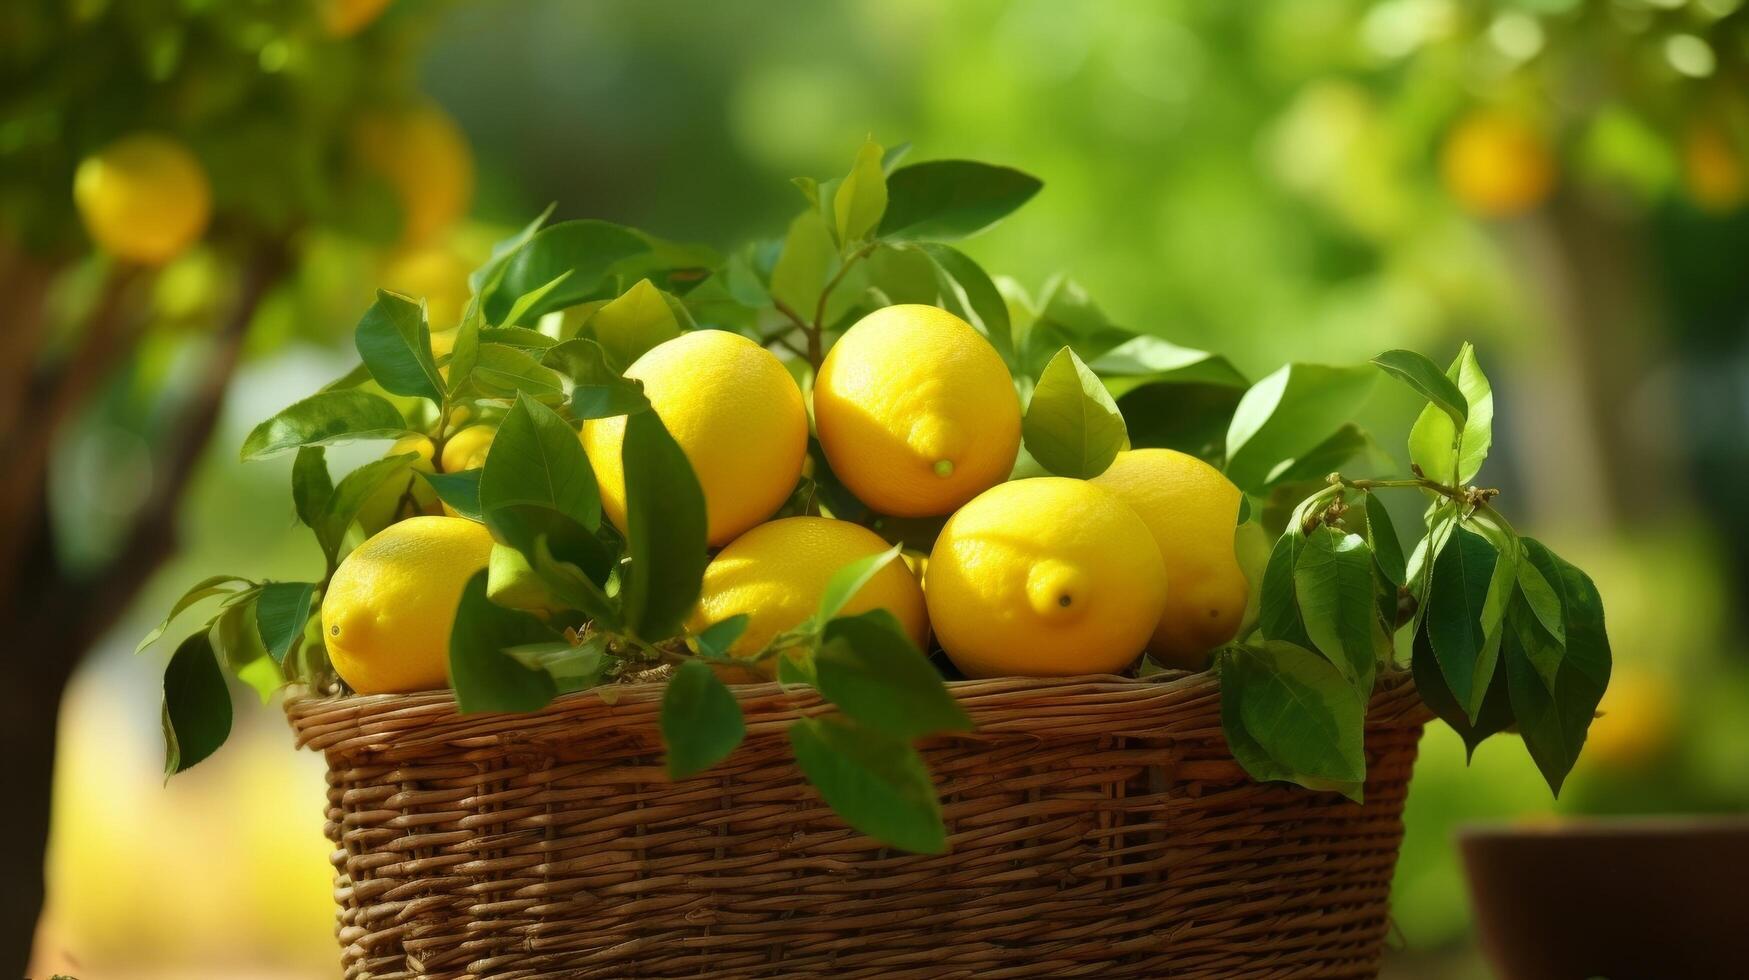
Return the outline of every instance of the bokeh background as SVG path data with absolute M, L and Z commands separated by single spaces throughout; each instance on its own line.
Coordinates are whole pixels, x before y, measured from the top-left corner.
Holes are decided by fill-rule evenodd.
M 1483 477 L 1513 521 L 1592 572 L 1606 601 L 1617 669 L 1590 741 L 1558 803 L 1510 735 L 1485 743 L 1467 769 L 1460 741 L 1441 725 L 1428 732 L 1409 803 L 1388 972 L 1401 977 L 1484 977 L 1450 834 L 1462 821 L 1567 814 L 1743 811 L 1749 801 L 1749 654 L 1739 619 L 1749 581 L 1749 210 L 1749 19 L 1736 0 L 1174 0 L 1016 0 L 694 3 L 671 0 L 488 0 L 446 3 L 21 0 L 0 14 L 0 243 L 13 306 L 41 312 L 39 342 L 4 352 L 25 376 L 70 362 L 110 300 L 130 303 L 132 333 L 80 403 L 52 422 L 46 505 L 61 577 L 101 573 L 122 559 L 141 516 L 175 522 L 180 544 L 126 605 L 95 618 L 104 628 L 68 687 L 58 725 L 48 889 L 33 972 L 94 978 L 327 977 L 336 972 L 319 758 L 295 751 L 277 708 L 238 688 L 239 727 L 224 752 L 165 786 L 157 715 L 163 650 L 135 657 L 132 646 L 179 591 L 216 568 L 307 579 L 321 560 L 295 524 L 285 490 L 289 461 L 238 465 L 234 451 L 251 424 L 351 366 L 350 331 L 379 283 L 431 297 L 434 320 L 457 315 L 469 270 L 497 236 L 556 201 L 559 217 L 600 217 L 719 247 L 780 233 L 800 202 L 787 177 L 837 175 L 865 136 L 914 143 L 913 159 L 964 157 L 1014 165 L 1045 180 L 1037 200 L 965 248 L 987 268 L 1032 287 L 1067 272 L 1119 322 L 1227 356 L 1254 378 L 1291 359 L 1350 363 L 1399 345 L 1445 359 L 1471 338 L 1496 386 L 1498 447 Z M 90 246 L 71 206 L 71 167 L 82 156 L 141 127 L 182 139 L 212 174 L 215 219 L 202 244 L 158 270 L 129 273 Z M 181 417 L 231 346 L 241 352 L 209 440 L 168 510 L 159 506 Z M 1397 459 L 1415 407 L 1397 386 L 1381 385 L 1364 421 Z M 12 660 L 71 656 L 49 636 L 9 650 Z

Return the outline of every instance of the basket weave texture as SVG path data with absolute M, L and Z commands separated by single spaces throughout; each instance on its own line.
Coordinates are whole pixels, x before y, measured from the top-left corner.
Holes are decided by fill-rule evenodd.
M 1220 728 L 1218 686 L 1208 674 L 1139 680 L 1110 677 L 968 681 L 950 684 L 978 731 L 927 741 L 923 750 L 942 795 L 951 851 L 924 857 L 885 849 L 845 827 L 795 768 L 784 729 L 796 717 L 830 711 L 810 694 L 770 684 L 735 686 L 749 729 L 744 744 L 724 763 L 694 778 L 670 783 L 662 768 L 659 685 L 625 685 L 612 705 L 591 693 L 564 696 L 536 715 L 458 715 L 448 693 L 288 700 L 286 709 L 300 744 L 326 753 L 342 963 L 346 978 L 923 977 L 1346 977 L 1375 975 L 1387 926 L 1387 897 L 1402 833 L 1401 813 L 1422 726 L 1429 717 L 1406 676 L 1382 677 L 1368 713 L 1366 802 L 1248 778 L 1229 755 Z

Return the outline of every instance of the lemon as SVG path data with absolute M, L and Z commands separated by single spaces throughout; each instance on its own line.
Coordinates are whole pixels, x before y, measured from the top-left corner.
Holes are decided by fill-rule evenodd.
M 322 604 L 321 619 L 329 657 L 338 674 L 356 691 L 363 694 L 420 691 L 447 686 L 449 637 L 459 599 L 470 576 L 487 566 L 493 542 L 484 526 L 461 518 L 423 516 L 401 521 L 374 535 L 342 561 L 332 578 Z
M 1142 652 L 1166 609 L 1167 574 L 1146 523 L 1114 493 L 1086 481 L 1042 476 L 998 485 L 969 502 L 947 521 L 929 558 L 925 586 L 928 613 L 938 641 L 958 668 L 971 678 L 1012 675 L 1047 676 L 1121 672 Z
M 393 291 L 424 300 L 432 333 L 434 353 L 440 356 L 451 351 L 454 335 L 471 295 L 467 280 L 473 264 L 452 248 L 439 245 L 428 245 L 401 251 L 385 264 L 380 285 Z
M 1661 674 L 1621 663 L 1614 668 L 1583 746 L 1583 756 L 1611 770 L 1633 769 L 1657 758 L 1669 749 L 1680 729 L 1680 704 L 1673 684 Z
M 897 305 L 873 312 L 852 326 L 825 357 L 814 386 L 814 412 L 820 443 L 835 475 L 862 501 L 880 513 L 909 517 L 944 515 L 1007 477 L 1014 464 L 1021 437 L 1021 409 L 1010 374 L 992 345 L 969 324 L 945 310 L 923 305 Z
M 476 424 L 458 430 L 447 440 L 439 457 L 444 473 L 455 473 L 482 467 L 497 430 L 496 425 Z
M 101 249 L 117 258 L 156 266 L 173 259 L 201 237 L 211 214 L 211 191 L 206 173 L 197 158 L 178 141 L 154 134 L 136 134 L 118 140 L 79 163 L 74 180 L 74 201 L 89 234 Z
M 412 246 L 428 243 L 453 226 L 466 212 L 472 198 L 474 177 L 472 153 L 462 131 L 448 115 L 433 105 L 422 105 L 396 113 L 373 113 L 362 117 L 353 135 L 357 150 L 365 165 L 380 174 L 388 183 L 402 212 L 402 240 Z
M 1711 124 L 1698 124 L 1690 128 L 1682 142 L 1682 167 L 1684 184 L 1691 199 L 1703 209 L 1718 213 L 1729 212 L 1742 205 L 1749 191 L 1742 158 L 1725 128 Z
M 1542 133 L 1521 117 L 1500 110 L 1475 111 L 1460 120 L 1448 136 L 1441 150 L 1441 174 L 1451 194 L 1467 211 L 1485 217 L 1506 217 L 1530 211 L 1548 197 L 1556 181 L 1556 164 L 1553 152 Z
M 840 568 L 858 559 L 888 550 L 889 544 L 867 528 L 842 520 L 805 516 L 776 520 L 756 527 L 734 540 L 713 559 L 705 571 L 700 599 L 687 625 L 693 633 L 741 613 L 749 617 L 746 629 L 729 651 L 736 656 L 751 656 L 765 647 L 774 636 L 801 623 L 816 611 L 830 579 Z M 847 602 L 841 614 L 852 615 L 883 607 L 894 615 L 920 649 L 927 649 L 928 621 L 922 589 L 907 564 L 894 557 Z
M 1244 616 L 1250 589 L 1236 556 L 1235 536 L 1241 493 L 1219 470 L 1194 456 L 1167 449 L 1143 449 L 1120 452 L 1109 468 L 1091 482 L 1114 492 L 1145 521 L 1161 553 L 1169 584 L 1165 610 L 1147 649 L 1164 666 L 1198 671 L 1206 666 L 1207 652 L 1233 638 Z
M 642 355 L 625 372 L 626 377 L 641 380 L 650 403 L 693 467 L 705 495 L 710 545 L 721 546 L 772 515 L 786 501 L 800 477 L 808 436 L 806 410 L 798 385 L 777 357 L 750 339 L 720 330 L 700 330 L 666 341 Z M 599 481 L 604 512 L 619 529 L 625 530 L 626 504 L 621 450 L 626 420 L 625 416 L 585 421 L 580 436 Z

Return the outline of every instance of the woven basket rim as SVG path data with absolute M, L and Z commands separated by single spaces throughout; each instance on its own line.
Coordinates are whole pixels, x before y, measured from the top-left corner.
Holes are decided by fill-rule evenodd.
M 447 689 L 401 694 L 315 696 L 293 689 L 282 705 L 299 747 L 320 751 L 361 750 L 402 741 L 462 737 L 475 730 L 531 735 L 569 720 L 619 724 L 627 728 L 655 725 L 666 685 L 657 681 L 616 685 L 611 703 L 592 690 L 563 694 L 538 711 L 515 714 L 458 712 L 453 692 Z M 1219 682 L 1215 672 L 1168 671 L 1142 678 L 1097 674 L 1056 677 L 1013 677 L 948 681 L 946 686 L 979 727 L 970 737 L 990 730 L 984 722 L 999 719 L 1001 734 L 1051 734 L 1069 723 L 1079 727 L 1102 719 L 1110 722 L 1112 735 L 1138 734 L 1135 719 L 1149 717 L 1152 707 L 1177 713 L 1219 714 Z M 749 735 L 784 727 L 794 719 L 836 711 L 811 688 L 765 683 L 727 685 L 741 704 Z M 1433 715 L 1421 701 L 1408 670 L 1392 669 L 1380 673 L 1369 705 L 1367 727 L 1394 727 L 1426 723 Z M 1013 708 L 1023 703 L 1040 709 L 1033 718 L 1016 720 Z

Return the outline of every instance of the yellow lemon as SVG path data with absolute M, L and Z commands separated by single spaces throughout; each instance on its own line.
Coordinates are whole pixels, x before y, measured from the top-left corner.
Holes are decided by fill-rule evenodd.
M 1656 759 L 1669 748 L 1679 730 L 1680 704 L 1672 683 L 1664 675 L 1620 663 L 1615 667 L 1598 708 L 1599 715 L 1591 724 L 1583 749 L 1583 757 L 1611 769 L 1631 769 Z
M 1085 481 L 1043 476 L 1001 484 L 976 497 L 948 519 L 929 558 L 925 586 L 928 613 L 938 641 L 959 669 L 972 678 L 1010 675 L 1049 676 L 1121 672 L 1143 651 L 1166 609 L 1167 574 L 1146 522 L 1113 492 Z
M 1167 449 L 1144 449 L 1121 452 L 1108 469 L 1090 482 L 1113 491 L 1143 519 L 1160 551 L 1169 583 L 1165 611 L 1147 648 L 1160 664 L 1188 670 L 1202 670 L 1210 650 L 1232 639 L 1244 617 L 1250 587 L 1236 557 L 1235 536 L 1241 493 L 1219 470 L 1194 456 Z
M 450 351 L 457 326 L 471 296 L 467 281 L 472 265 L 453 249 L 442 246 L 423 246 L 399 252 L 384 266 L 380 286 L 425 301 L 432 334 L 434 352 L 439 356 Z
M 356 692 L 367 694 L 426 690 L 447 686 L 449 637 L 459 599 L 469 578 L 488 564 L 493 542 L 483 525 L 459 518 L 422 516 L 395 523 L 369 539 L 343 561 L 333 575 L 321 607 L 322 625 L 329 657 L 337 672 Z
M 1554 154 L 1543 134 L 1522 117 L 1495 109 L 1473 112 L 1460 120 L 1449 134 L 1441 150 L 1441 172 L 1447 188 L 1460 205 L 1472 213 L 1486 217 L 1506 217 L 1529 211 L 1544 201 L 1553 189 L 1557 172 Z
M 79 163 L 74 180 L 74 201 L 89 234 L 101 249 L 118 258 L 152 266 L 172 260 L 202 236 L 211 214 L 211 191 L 206 173 L 197 158 L 178 141 L 154 134 L 136 134 L 118 140 Z
M 1014 464 L 1021 437 L 1021 408 L 1009 372 L 992 345 L 969 324 L 945 310 L 923 305 L 897 305 L 873 312 L 852 326 L 825 357 L 814 386 L 814 412 L 820 443 L 835 475 L 862 501 L 883 514 L 911 517 L 944 515 L 1007 477 Z
M 643 383 L 645 395 L 698 476 L 706 500 L 709 544 L 720 547 L 773 514 L 785 502 L 799 480 L 808 437 L 806 410 L 798 385 L 777 357 L 750 339 L 720 330 L 700 330 L 666 341 L 640 356 L 624 374 Z M 585 421 L 580 436 L 599 481 L 604 513 L 623 531 L 626 517 L 624 477 L 621 453 L 626 417 Z
M 446 441 L 439 458 L 444 473 L 454 473 L 482 467 L 497 430 L 496 425 L 476 424 L 458 430 Z
M 362 117 L 353 136 L 364 164 L 382 175 L 391 187 L 402 214 L 402 240 L 413 245 L 427 243 L 454 225 L 467 212 L 473 193 L 474 170 L 471 150 L 461 130 L 449 116 L 434 105 L 423 105 L 397 113 L 374 113 Z
M 759 525 L 733 541 L 714 558 L 705 571 L 700 600 L 687 625 L 693 633 L 741 613 L 750 617 L 745 631 L 729 651 L 736 656 L 749 656 L 764 648 L 777 633 L 796 626 L 815 612 L 829 580 L 838 570 L 857 559 L 887 551 L 889 544 L 869 529 L 849 522 L 805 515 Z M 927 649 L 928 623 L 922 588 L 906 564 L 895 558 L 871 578 L 844 607 L 844 615 L 852 615 L 883 607 L 893 614 L 920 649 Z

